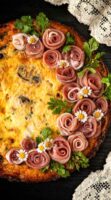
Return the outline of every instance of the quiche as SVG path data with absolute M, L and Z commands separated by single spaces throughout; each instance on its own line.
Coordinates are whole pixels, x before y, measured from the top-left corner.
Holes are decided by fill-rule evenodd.
M 36 182 L 54 180 L 61 177 L 68 177 L 71 173 L 81 168 L 85 168 L 89 166 L 89 159 L 94 156 L 105 136 L 109 125 L 110 113 L 110 92 L 111 77 L 106 66 L 103 63 L 101 59 L 103 53 L 97 51 L 99 46 L 98 42 L 93 37 L 87 42 L 72 28 L 54 21 L 50 21 L 44 13 L 39 13 L 34 20 L 31 16 L 23 16 L 19 19 L 0 25 L 0 177 L 28 182 Z

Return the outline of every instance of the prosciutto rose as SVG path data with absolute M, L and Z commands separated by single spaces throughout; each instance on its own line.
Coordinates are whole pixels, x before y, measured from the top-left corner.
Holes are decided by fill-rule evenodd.
M 61 59 L 61 53 L 57 50 L 48 50 L 44 52 L 43 57 L 43 63 L 48 66 L 48 67 L 52 69 L 52 68 L 56 68 L 58 65 L 58 63 Z
M 43 54 L 44 50 L 44 47 L 41 41 L 39 40 L 34 44 L 27 43 L 26 46 L 25 52 L 27 56 L 37 58 L 41 58 Z
M 80 110 L 84 111 L 89 115 L 91 115 L 95 109 L 96 107 L 95 103 L 90 99 L 89 98 L 85 98 L 83 99 L 78 101 L 75 105 L 73 109 L 73 113 L 75 113 Z
M 76 80 L 76 74 L 73 68 L 71 67 L 67 67 L 65 68 L 57 68 L 56 75 L 58 80 L 62 83 L 68 83 L 72 82 Z
M 20 51 L 25 49 L 27 38 L 28 36 L 26 34 L 22 33 L 18 33 L 12 36 L 12 43 L 14 47 L 18 50 L 20 50 Z
M 54 50 L 59 48 L 63 45 L 65 41 L 65 37 L 64 33 L 59 30 L 51 28 L 47 29 L 46 29 L 43 35 L 43 39 L 42 37 L 44 45 L 44 46 L 49 49 Z
M 35 150 L 33 150 L 28 153 L 28 157 L 26 163 L 29 167 L 36 169 L 40 169 L 47 166 L 50 162 L 50 158 L 47 152 L 43 152 L 41 153 L 37 152 L 36 148 Z
M 78 93 L 80 90 L 80 89 L 77 83 L 68 83 L 70 84 L 65 84 L 63 88 L 63 91 L 64 97 L 68 102 L 72 103 L 77 101 L 78 99 Z
M 20 151 L 16 149 L 12 149 L 8 151 L 6 155 L 6 158 L 10 164 L 14 164 L 18 165 L 22 163 L 22 159 L 21 161 L 18 156 L 19 152 Z
M 88 145 L 88 141 L 87 140 L 82 132 L 75 132 L 74 134 L 68 137 L 68 141 L 70 145 L 72 151 L 75 152 L 82 151 L 86 149 Z
M 93 98 L 97 98 L 101 96 L 104 90 L 104 86 L 102 82 L 101 81 L 101 76 L 99 72 L 93 73 L 92 73 L 87 70 L 84 74 L 83 77 L 82 76 L 79 80 L 80 84 L 82 87 L 85 86 L 90 87 L 92 91 L 91 95 L 89 95 Z
M 66 53 L 63 53 L 63 59 L 67 60 L 70 64 L 70 67 L 71 65 L 74 69 L 75 70 L 79 70 L 82 66 L 83 68 L 84 63 L 85 55 L 83 51 L 77 46 L 72 46 L 70 51 Z
M 22 148 L 27 152 L 31 150 L 31 149 L 35 149 L 36 147 L 36 142 L 32 139 L 28 137 L 26 138 L 24 138 L 21 143 Z
M 77 131 L 78 126 L 79 128 L 79 123 L 76 117 L 75 118 L 72 114 L 68 113 L 64 113 L 60 115 L 57 120 L 57 125 L 60 131 L 61 135 L 66 136 L 71 135 L 76 129 Z
M 98 124 L 96 120 L 93 116 L 89 116 L 88 120 L 83 124 L 82 125 L 79 129 L 80 131 L 84 133 L 85 137 L 88 138 L 95 136 L 96 132 L 97 134 L 98 128 Z
M 64 138 L 60 136 L 56 138 L 53 142 L 53 148 L 49 151 L 50 157 L 51 155 L 52 160 L 54 160 L 62 164 L 63 164 L 67 163 L 71 156 L 71 149 L 69 144 L 67 140 Z
M 105 97 L 101 97 L 97 99 L 96 102 L 97 108 L 101 109 L 104 114 L 105 112 L 105 115 L 108 111 L 108 102 Z

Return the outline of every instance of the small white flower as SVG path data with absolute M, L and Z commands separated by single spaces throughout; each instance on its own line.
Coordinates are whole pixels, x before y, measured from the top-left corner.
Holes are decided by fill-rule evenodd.
M 25 150 L 21 149 L 18 151 L 18 155 L 17 155 L 20 161 L 22 161 L 22 162 L 27 160 L 28 154 Z
M 28 39 L 28 43 L 31 44 L 36 44 L 39 39 L 36 35 L 31 35 L 33 36 L 29 36 Z
M 80 88 L 79 94 L 81 98 L 81 95 L 83 97 L 87 97 L 91 95 L 92 91 L 90 87 L 88 87 L 84 86 L 81 90 Z
M 93 116 L 97 119 L 95 120 L 100 121 L 104 115 L 101 109 L 98 109 L 94 111 Z
M 60 60 L 58 63 L 58 67 L 63 68 L 65 68 L 69 66 L 69 62 L 65 60 Z
M 84 122 L 82 123 L 86 122 L 88 117 L 86 112 L 81 110 L 80 110 L 76 112 L 75 115 L 79 121 Z
M 44 152 L 46 150 L 44 142 L 41 142 L 38 146 L 37 151 L 40 153 Z
M 53 144 L 53 139 L 48 138 L 44 141 L 45 149 L 47 149 L 48 150 L 52 148 Z

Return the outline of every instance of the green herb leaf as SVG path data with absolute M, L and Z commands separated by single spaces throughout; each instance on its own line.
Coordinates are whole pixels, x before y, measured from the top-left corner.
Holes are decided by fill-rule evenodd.
M 45 167 L 39 170 L 43 173 L 44 173 L 48 171 L 50 166 L 49 165 Z
M 106 84 L 106 85 L 108 88 L 111 84 L 111 73 L 109 73 L 107 77 L 102 78 L 102 83 Z
M 36 138 L 37 145 L 43 141 L 42 137 L 39 136 L 37 137 Z
M 64 178 L 71 176 L 70 175 L 69 171 L 65 168 L 65 166 L 61 164 L 54 161 L 51 161 L 51 163 L 50 167 L 52 171 L 54 171 L 60 176 Z
M 111 100 L 111 73 L 109 73 L 107 77 L 103 77 L 102 79 L 102 83 L 106 84 L 106 88 L 104 94 L 107 99 Z
M 74 37 L 69 33 L 71 32 L 67 32 L 66 37 L 66 45 L 73 44 L 74 44 L 75 40 Z
M 66 41 L 64 46 L 62 50 L 63 53 L 66 53 L 71 50 L 71 45 L 74 44 L 75 40 L 74 38 L 70 33 L 69 31 L 66 35 Z
M 33 34 L 38 35 L 38 34 L 35 30 L 33 24 L 33 20 L 31 16 L 22 16 L 21 18 L 16 20 L 14 26 L 15 24 L 15 28 L 18 29 L 24 33 L 28 33 L 32 35 Z
M 62 50 L 62 53 L 66 53 L 71 50 L 71 45 L 65 45 Z
M 89 159 L 81 152 L 74 152 L 72 155 L 71 159 L 68 161 L 67 166 L 66 164 L 67 169 L 77 169 L 79 172 L 80 168 L 87 168 L 89 165 Z
M 49 20 L 46 15 L 42 12 L 40 12 L 36 17 L 36 22 L 37 26 L 41 29 L 40 30 L 42 34 L 44 32 L 46 28 L 48 28 L 50 24 L 49 21 Z
M 52 132 L 51 128 L 47 127 L 43 129 L 42 129 L 40 133 L 42 135 L 43 139 L 45 139 L 51 136 Z
M 48 103 L 48 109 L 53 110 L 53 114 L 60 114 L 61 111 L 66 108 L 67 110 L 67 102 L 66 101 L 62 101 L 61 99 L 50 98 L 50 101 Z

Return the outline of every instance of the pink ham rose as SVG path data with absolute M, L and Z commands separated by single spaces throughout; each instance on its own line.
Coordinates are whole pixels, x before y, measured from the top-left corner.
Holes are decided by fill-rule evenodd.
M 49 151 L 50 157 L 51 155 L 52 160 L 54 160 L 62 164 L 63 164 L 67 163 L 71 156 L 71 149 L 69 144 L 67 140 L 64 138 L 60 136 L 56 138 L 53 142 L 53 148 Z
M 69 84 L 65 84 L 63 88 L 63 93 L 64 97 L 68 102 L 72 103 L 77 101 L 78 99 L 78 94 L 80 90 L 80 89 L 77 83 L 67 83 Z
M 43 54 L 44 50 L 44 47 L 41 41 L 39 39 L 37 42 L 33 44 L 27 43 L 26 46 L 25 52 L 27 56 L 34 58 L 41 58 Z
M 43 38 L 42 38 L 44 46 L 49 49 L 53 50 L 58 49 L 62 46 L 63 46 L 63 45 L 65 41 L 65 36 L 63 32 L 59 30 L 51 28 L 47 29 L 46 29 L 43 35 Z
M 99 72 L 93 73 L 91 73 L 91 72 L 87 70 L 81 78 L 79 78 L 79 82 L 82 87 L 87 86 L 85 87 L 90 87 L 92 91 L 91 95 L 89 95 L 93 98 L 97 98 L 101 96 L 104 90 L 104 85 L 101 81 L 102 78 Z
M 68 83 L 72 82 L 76 80 L 76 74 L 73 68 L 69 66 L 70 67 L 62 68 L 57 68 L 56 73 L 57 79 L 62 83 Z
M 74 131 L 78 129 L 79 125 L 79 123 L 76 117 L 75 118 L 72 114 L 68 113 L 64 113 L 60 115 L 57 120 L 57 125 L 60 131 L 61 135 L 66 136 L 73 134 Z
M 85 55 L 83 51 L 82 52 L 82 48 L 81 50 L 78 46 L 72 46 L 70 51 L 66 53 L 63 53 L 63 59 L 67 60 L 70 64 L 70 66 L 74 68 L 74 70 L 78 70 L 83 67 L 85 58 Z
M 72 135 L 68 137 L 68 141 L 70 145 L 72 151 L 75 152 L 82 151 L 86 149 L 88 145 L 88 142 L 86 138 L 82 132 L 76 131 L 78 132 L 76 132 Z
M 73 109 L 73 111 L 74 115 L 77 111 L 81 110 L 86 112 L 88 114 L 86 115 L 91 115 L 94 111 L 96 107 L 95 103 L 90 99 L 89 98 L 85 98 L 83 99 L 78 101 L 75 105 Z
M 45 151 L 41 153 L 37 152 L 36 148 L 35 150 L 33 150 L 28 153 L 28 157 L 26 163 L 29 167 L 36 169 L 40 169 L 45 167 L 49 165 L 50 161 L 50 158 L 47 152 L 45 152 Z
M 44 52 L 43 57 L 43 63 L 49 67 L 50 69 L 55 68 L 58 66 L 58 63 L 61 59 L 61 53 L 57 50 L 48 50 Z

